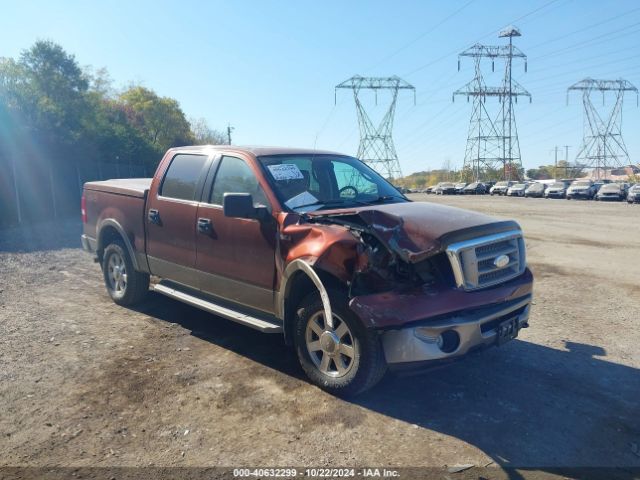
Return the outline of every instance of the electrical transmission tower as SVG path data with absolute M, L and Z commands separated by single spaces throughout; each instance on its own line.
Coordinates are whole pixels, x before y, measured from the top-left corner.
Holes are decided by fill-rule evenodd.
M 392 137 L 393 122 L 399 90 L 413 90 L 415 103 L 415 88 L 405 81 L 396 76 L 388 77 L 362 77 L 357 75 L 335 86 L 336 89 L 352 89 L 356 106 L 360 133 L 360 141 L 357 156 L 388 179 L 396 179 L 402 177 L 400 166 Z M 385 114 L 377 127 L 375 125 L 368 114 L 361 100 L 360 91 L 364 89 L 373 90 L 375 94 L 376 104 L 379 90 L 389 90 L 391 94 L 391 102 Z
M 583 142 L 576 157 L 576 162 L 588 168 L 594 168 L 598 179 L 602 169 L 613 168 L 627 166 L 631 163 L 627 149 L 622 136 L 622 109 L 625 92 L 635 92 L 638 103 L 638 89 L 628 81 L 622 79 L 616 80 L 598 80 L 587 78 L 569 87 L 567 91 L 567 104 L 570 91 L 582 91 L 582 97 L 584 110 L 583 131 Z M 606 119 L 601 116 L 592 101 L 591 93 L 599 91 L 602 95 L 602 101 L 604 106 L 606 92 L 613 92 L 615 96 L 615 102 Z
M 478 180 L 483 175 L 494 175 L 498 172 L 499 177 L 506 180 L 519 176 L 522 168 L 519 144 L 513 104 L 521 96 L 532 97 L 528 91 L 512 78 L 512 65 L 514 57 L 524 59 L 524 69 L 527 70 L 526 55 L 513 45 L 512 38 L 521 34 L 514 26 L 500 32 L 499 37 L 509 37 L 509 44 L 504 46 L 491 46 L 476 44 L 459 54 L 458 65 L 459 70 L 461 57 L 468 57 L 474 59 L 475 71 L 474 79 L 453 93 L 454 101 L 456 96 L 465 96 L 473 99 L 473 105 L 464 160 L 463 172 L 471 172 L 474 180 Z M 486 85 L 481 66 L 483 59 L 490 59 L 494 72 L 496 59 L 504 60 L 505 67 L 502 85 L 498 87 Z M 497 97 L 502 107 L 496 116 L 492 117 L 486 105 L 486 97 Z

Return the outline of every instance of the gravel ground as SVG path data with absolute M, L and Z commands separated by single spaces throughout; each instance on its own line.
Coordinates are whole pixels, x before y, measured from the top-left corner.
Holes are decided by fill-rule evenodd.
M 381 466 L 581 466 L 640 466 L 640 270 L 638 260 L 640 237 L 640 206 L 575 201 L 414 195 L 414 200 L 444 203 L 518 220 L 526 233 L 529 263 L 536 277 L 535 303 L 529 327 L 517 340 L 449 367 L 414 377 L 388 376 L 373 390 L 351 402 L 335 398 L 307 383 L 293 354 L 278 337 L 259 333 L 154 294 L 138 309 L 115 306 L 106 295 L 98 265 L 79 249 L 80 224 L 73 222 L 50 223 L 31 228 L 0 230 L 0 465 L 29 466 Z

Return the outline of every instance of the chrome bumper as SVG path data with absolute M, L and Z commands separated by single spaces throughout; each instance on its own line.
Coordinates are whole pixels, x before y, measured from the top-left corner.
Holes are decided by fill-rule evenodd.
M 427 321 L 407 328 L 386 331 L 382 334 L 381 338 L 387 364 L 397 364 L 449 359 L 462 356 L 479 347 L 494 345 L 497 340 L 497 328 L 500 323 L 517 317 L 517 323 L 520 328 L 528 325 L 531 295 L 511 303 L 507 306 L 501 305 L 483 310 L 479 313 L 454 316 L 444 319 L 431 322 Z M 454 331 L 459 337 L 459 345 L 451 351 L 444 351 L 438 342 L 438 338 L 443 332 Z

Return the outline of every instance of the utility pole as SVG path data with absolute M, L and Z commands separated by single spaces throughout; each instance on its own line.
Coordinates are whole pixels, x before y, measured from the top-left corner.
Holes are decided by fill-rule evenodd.
M 583 142 L 576 156 L 576 163 L 583 164 L 587 167 L 595 168 L 597 178 L 600 178 L 600 170 L 603 169 L 606 175 L 606 168 L 624 167 L 630 165 L 630 158 L 621 132 L 623 99 L 625 92 L 631 92 L 636 94 L 636 99 L 638 104 L 638 89 L 625 79 L 611 80 L 597 80 L 590 78 L 586 78 L 570 86 L 567 90 L 567 105 L 570 91 L 581 91 L 584 111 L 583 128 Z M 604 106 L 606 92 L 612 92 L 615 96 L 615 102 L 607 117 L 601 116 L 590 97 L 593 92 L 599 92 L 602 96 Z
M 568 158 L 569 145 L 566 145 L 564 146 L 565 150 L 565 179 L 568 178 L 568 172 L 569 156 Z
M 337 85 L 334 94 L 335 96 L 338 89 L 349 89 L 353 91 L 357 112 L 360 134 L 360 141 L 357 155 L 359 159 L 368 164 L 388 179 L 393 180 L 403 177 L 392 137 L 393 124 L 398 94 L 400 90 L 413 90 L 415 105 L 415 87 L 396 76 L 386 77 L 364 77 L 357 75 Z M 391 100 L 386 113 L 376 128 L 362 102 L 361 90 L 373 90 L 377 105 L 378 91 L 385 90 L 391 92 Z
M 555 160 L 554 175 L 554 179 L 557 180 L 558 174 L 557 175 L 558 169 L 558 146 L 555 146 Z
M 228 123 L 227 129 L 227 133 L 228 145 L 230 145 L 232 144 L 231 133 L 236 129 L 229 124 Z
M 463 171 L 473 171 L 474 181 L 479 179 L 481 169 L 485 173 L 501 171 L 500 179 L 510 180 L 515 171 L 518 177 L 522 167 L 513 103 L 520 96 L 527 96 L 531 102 L 531 94 L 512 78 L 512 66 L 514 57 L 524 60 L 524 68 L 527 72 L 526 55 L 513 45 L 512 37 L 522 35 L 517 28 L 510 26 L 500 32 L 499 37 L 509 38 L 509 44 L 504 46 L 492 46 L 476 44 L 459 54 L 458 69 L 460 69 L 460 57 L 472 57 L 475 62 L 475 79 L 453 93 L 453 97 L 460 96 L 473 97 L 473 108 L 469 128 Z M 490 59 L 494 71 L 496 59 L 505 59 L 505 72 L 501 86 L 497 87 L 485 85 L 480 66 L 482 59 Z M 494 122 L 486 107 L 486 97 L 497 97 L 502 107 Z

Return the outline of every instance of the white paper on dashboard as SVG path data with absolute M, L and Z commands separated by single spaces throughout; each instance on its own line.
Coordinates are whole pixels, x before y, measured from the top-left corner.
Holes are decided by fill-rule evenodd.
M 297 165 L 291 164 L 279 164 L 275 165 L 269 165 L 268 168 L 272 175 L 276 181 L 291 180 L 304 179 L 304 177 Z
M 290 208 L 294 208 L 314 203 L 318 201 L 316 197 L 307 191 L 305 191 L 293 197 L 284 203 Z

